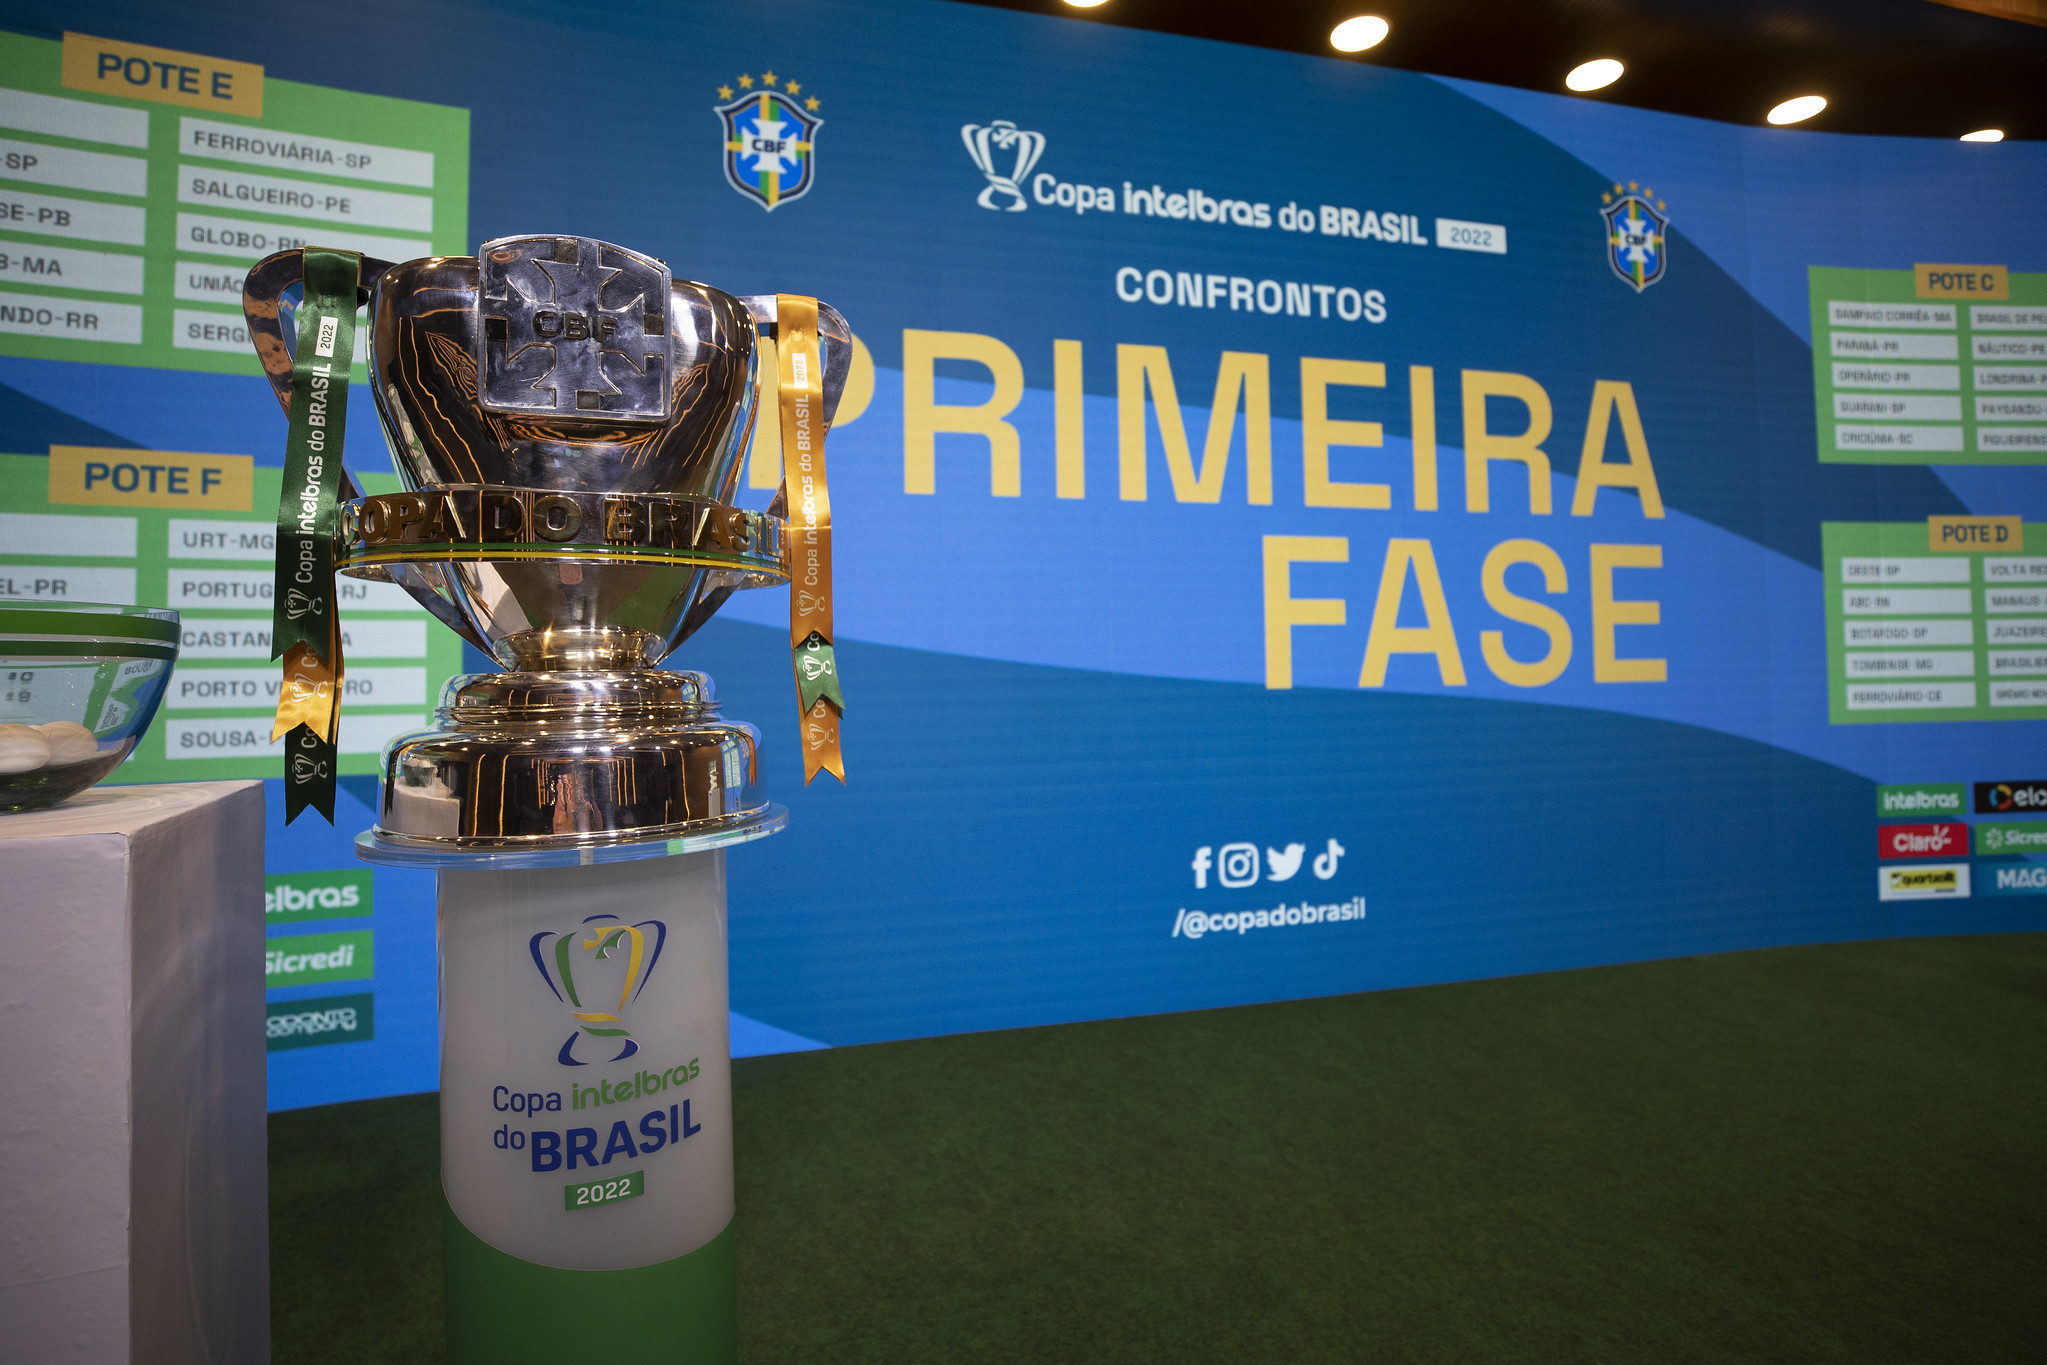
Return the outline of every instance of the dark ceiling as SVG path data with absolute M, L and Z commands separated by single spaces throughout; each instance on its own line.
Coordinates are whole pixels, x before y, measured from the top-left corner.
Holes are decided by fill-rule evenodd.
M 1830 106 L 1801 127 L 1826 131 L 1951 138 L 1984 127 L 2002 128 L 2009 138 L 2047 138 L 2047 26 L 1965 10 L 1931 0 L 1275 0 L 1113 0 L 1083 11 L 1056 0 L 968 0 L 1002 8 L 1305 53 L 1560 93 L 1567 70 L 1593 57 L 1617 57 L 1628 67 L 1620 82 L 1583 97 L 1737 123 L 1762 125 L 1768 109 L 1792 95 L 1822 94 Z M 1388 19 L 1391 35 L 1375 49 L 1345 57 L 1328 46 L 1335 23 L 1361 13 Z M 1968 0 L 1973 4 L 2047 17 L 2040 0 Z

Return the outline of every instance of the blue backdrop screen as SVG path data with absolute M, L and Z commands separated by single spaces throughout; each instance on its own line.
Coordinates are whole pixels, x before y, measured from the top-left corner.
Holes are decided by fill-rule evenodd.
M 566 230 L 628 245 L 726 290 L 816 293 L 845 312 L 862 344 L 831 447 L 848 785 L 801 783 L 782 591 L 741 594 L 673 662 L 713 673 L 729 711 L 763 727 L 768 785 L 794 812 L 787 833 L 730 854 L 732 989 L 741 1052 L 1218 1006 L 1800 941 L 2042 927 L 2047 913 L 2047 449 L 2047 162 L 2040 150 L 1732 127 L 1377 68 L 944 3 L 363 5 L 342 33 L 305 29 L 289 8 L 226 0 L 197 13 L 110 2 L 12 7 L 0 139 L 40 159 L 1 170 L 0 395 L 21 538 L 0 548 L 0 575 L 73 564 L 76 581 L 188 608 L 188 626 L 231 631 L 233 556 L 180 551 L 205 512 L 65 496 L 52 447 L 248 456 L 258 494 L 214 520 L 264 522 L 283 448 L 283 416 L 227 329 L 256 238 L 467 252 L 491 236 Z M 425 875 L 359 868 L 349 841 L 372 818 L 374 751 L 461 663 L 401 602 L 365 601 L 378 638 L 336 829 L 271 817 L 272 1103 L 280 1108 L 435 1085 L 433 893 Z M 259 70 L 257 110 L 69 69 L 67 30 Z M 189 756 L 267 707 L 206 707 L 175 687 L 135 780 L 274 773 L 269 753 Z M 347 455 L 367 477 L 392 468 L 357 384 Z M 181 679 L 224 681 L 239 656 L 188 637 Z M 747 505 L 766 506 L 779 459 L 757 446 L 744 481 Z M 106 517 L 109 542 L 54 544 L 63 517 Z M 295 979 L 290 963 L 348 941 L 349 966 Z M 97 307 L 101 336 L 63 322 Z

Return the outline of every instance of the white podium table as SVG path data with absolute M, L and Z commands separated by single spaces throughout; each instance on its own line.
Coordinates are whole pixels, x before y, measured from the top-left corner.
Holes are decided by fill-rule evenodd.
M 79 1362 L 257 1362 L 269 1359 L 263 869 L 265 803 L 260 782 L 240 781 L 99 788 L 48 811 L 0 815 L 0 1358 L 39 1365 Z

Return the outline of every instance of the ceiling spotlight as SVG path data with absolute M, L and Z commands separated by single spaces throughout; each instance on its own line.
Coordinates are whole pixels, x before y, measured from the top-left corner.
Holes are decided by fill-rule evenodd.
M 1774 125 L 1786 125 L 1804 121 L 1816 115 L 1826 108 L 1828 101 L 1817 94 L 1798 97 L 1782 102 L 1768 112 L 1767 121 Z
M 1391 27 L 1386 20 L 1377 16 L 1358 16 L 1346 20 L 1336 26 L 1330 34 L 1330 44 L 1341 52 L 1357 52 L 1376 46 L 1388 36 Z
M 1612 84 L 1620 78 L 1625 68 L 1620 61 L 1613 59 L 1596 59 L 1582 64 L 1572 69 L 1565 78 L 1565 84 L 1570 91 L 1584 92 L 1600 89 Z
M 1106 0 L 1064 0 L 1069 6 L 1079 8 L 1090 8 L 1098 6 L 1106 2 Z
M 2001 129 L 1990 128 L 1972 132 L 1962 135 L 1959 140 L 1966 142 L 1993 143 L 2002 141 L 2005 135 Z

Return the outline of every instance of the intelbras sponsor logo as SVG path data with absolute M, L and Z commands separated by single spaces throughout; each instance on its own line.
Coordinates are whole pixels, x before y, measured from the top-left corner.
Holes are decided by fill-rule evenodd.
M 1959 816 L 1965 813 L 1965 791 L 1962 783 L 1879 786 L 1876 791 L 1879 816 Z
M 2047 779 L 2040 780 L 1980 782 L 1974 784 L 1974 809 L 1977 814 L 1993 814 L 2023 812 L 2047 812 Z
M 1961 899 L 1970 897 L 1970 864 L 1963 863 L 1924 864 L 1879 868 L 1879 898 L 1884 901 L 1938 899 Z
M 368 869 L 352 869 L 266 876 L 265 905 L 266 924 L 370 915 L 373 907 L 372 875 Z
M 1929 823 L 1882 826 L 1879 831 L 1879 857 L 1884 860 L 1916 858 L 1966 856 L 1969 851 L 1969 826 L 1959 823 Z

